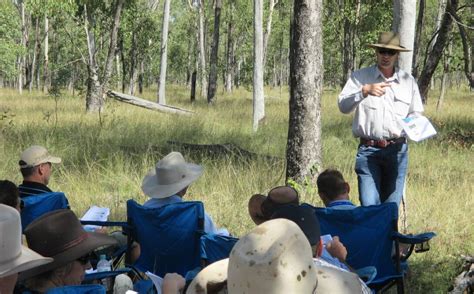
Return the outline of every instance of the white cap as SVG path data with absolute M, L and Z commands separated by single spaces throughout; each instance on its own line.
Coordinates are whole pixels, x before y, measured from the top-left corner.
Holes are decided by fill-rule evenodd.
M 24 168 L 33 167 L 40 165 L 40 164 L 49 162 L 52 163 L 61 163 L 61 158 L 50 155 L 48 151 L 45 147 L 35 145 L 28 148 L 21 153 L 20 158 L 20 168 Z

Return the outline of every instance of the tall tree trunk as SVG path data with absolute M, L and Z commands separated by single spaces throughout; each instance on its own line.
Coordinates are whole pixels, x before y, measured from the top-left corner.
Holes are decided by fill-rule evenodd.
M 418 16 L 417 18 L 416 29 L 414 47 L 413 52 L 412 73 L 413 77 L 416 79 L 418 78 L 419 68 L 419 61 L 418 63 L 419 55 L 419 48 L 421 44 L 421 39 L 424 23 L 424 22 L 425 0 L 420 0 L 419 3 Z
M 139 94 L 141 94 L 143 93 L 144 79 L 145 71 L 144 60 L 143 58 L 140 62 L 140 69 L 138 79 L 138 84 Z
M 343 32 L 344 30 L 343 39 L 343 71 L 342 78 L 340 82 L 341 87 L 343 87 L 345 83 L 350 77 L 352 73 L 353 69 L 353 51 L 354 51 L 352 47 L 353 43 L 353 31 L 355 27 L 351 20 L 351 17 L 344 17 Z M 346 12 L 347 10 L 348 12 L 352 11 L 352 1 L 345 0 L 341 2 L 343 3 L 342 11 Z
M 160 72 L 158 90 L 158 104 L 166 105 L 165 91 L 166 83 L 167 58 L 167 46 L 169 21 L 170 5 L 170 0 L 165 0 L 164 3 L 163 20 L 162 27 L 161 50 Z
M 290 55 L 290 92 L 289 115 L 289 124 L 286 157 L 287 161 L 287 168 L 286 175 L 287 181 L 292 180 L 298 183 L 314 183 L 322 163 L 321 152 L 321 117 L 320 108 L 323 84 L 322 12 L 323 8 L 322 0 L 294 0 L 294 16 L 291 28 Z
M 36 69 L 37 56 L 39 51 L 38 50 L 39 36 L 39 17 L 36 17 L 35 20 L 35 41 L 33 51 L 32 65 L 31 66 L 30 75 L 29 92 L 33 91 L 32 90 L 34 78 L 34 74 Z
M 443 16 L 436 40 L 436 41 L 431 52 L 429 52 L 428 57 L 418 81 L 418 85 L 420 90 L 420 94 L 425 104 L 427 103 L 428 99 L 429 84 L 435 70 L 438 64 L 448 39 L 449 32 L 451 28 L 452 24 L 452 20 L 451 13 L 457 9 L 458 0 L 448 0 L 446 7 L 446 12 Z
M 102 112 L 104 107 L 104 93 L 108 87 L 109 80 L 112 74 L 113 64 L 117 43 L 118 30 L 120 23 L 120 17 L 124 0 L 117 0 L 115 7 L 113 24 L 110 32 L 109 45 L 108 51 L 104 67 L 102 78 L 99 80 L 98 63 L 97 65 L 96 55 L 97 51 L 94 31 L 93 30 L 94 22 L 93 13 L 89 11 L 87 5 L 84 5 L 84 18 L 88 49 L 89 57 L 87 66 L 88 68 L 88 84 L 86 98 L 86 112 Z
M 394 13 L 393 21 L 392 30 L 400 34 L 400 42 L 401 46 L 411 50 L 413 49 L 415 37 L 416 13 L 416 1 L 410 0 L 393 0 L 393 15 Z M 398 66 L 407 73 L 411 73 L 412 69 L 413 51 L 408 52 L 401 52 L 398 61 Z
M 130 63 L 129 70 L 129 94 L 132 95 L 134 94 L 134 90 L 136 81 L 137 74 L 136 76 L 137 66 L 136 67 L 137 62 L 137 35 L 135 29 L 132 33 L 132 37 L 130 55 L 130 60 L 129 65 Z
M 86 111 L 91 112 L 102 111 L 103 107 L 103 98 L 101 94 L 101 87 L 99 79 L 98 71 L 98 67 L 96 59 L 96 53 L 97 51 L 94 32 L 91 26 L 94 22 L 92 14 L 88 12 L 87 5 L 84 5 L 84 21 L 87 41 L 88 51 L 88 56 L 89 56 L 87 65 L 88 75 L 87 83 L 86 104 Z
M 209 104 L 214 103 L 216 99 L 215 96 L 217 89 L 217 75 L 218 57 L 219 39 L 220 31 L 219 33 L 220 23 L 220 19 L 222 4 L 222 0 L 215 0 L 215 8 L 214 27 L 214 31 L 213 42 L 211 48 L 210 64 L 209 81 L 208 91 L 207 96 L 207 100 Z
M 267 57 L 268 43 L 270 38 L 272 26 L 272 18 L 275 5 L 279 2 L 274 0 L 270 0 L 269 2 L 268 19 L 267 17 L 266 29 L 263 36 L 263 65 L 262 65 L 264 72 L 265 70 L 266 63 Z
M 205 39 L 205 35 L 204 20 L 205 16 L 204 9 L 205 9 L 204 4 L 204 0 L 200 0 L 199 11 L 199 50 L 200 64 L 201 72 L 200 70 L 201 78 L 201 97 L 207 97 L 207 92 L 208 86 L 206 68 L 206 60 Z
M 253 130 L 255 133 L 258 129 L 259 122 L 264 118 L 265 114 L 264 94 L 263 79 L 264 68 L 263 67 L 263 20 L 263 0 L 254 0 L 254 56 L 253 79 Z
M 49 20 L 47 15 L 45 15 L 45 19 L 44 28 L 45 32 L 44 43 L 44 52 L 43 73 L 43 92 L 46 93 L 48 92 L 50 78 L 49 67 Z
M 105 91 L 107 90 L 109 81 L 113 71 L 113 63 L 117 45 L 118 34 L 118 30 L 120 25 L 120 20 L 123 4 L 125 0 L 117 0 L 117 3 L 115 7 L 114 16 L 113 26 L 110 33 L 109 45 L 107 57 L 104 69 L 104 73 L 102 79 L 102 90 Z
M 226 67 L 225 80 L 225 91 L 228 93 L 232 92 L 233 82 L 234 77 L 233 76 L 235 71 L 234 66 L 235 68 L 235 43 L 233 38 L 234 30 L 234 20 L 233 15 L 234 13 L 235 1 L 233 0 L 230 3 L 229 15 L 230 15 L 228 24 L 227 37 Z
M 18 8 L 20 13 L 21 23 L 21 31 L 22 35 L 21 40 L 21 46 L 25 51 L 26 53 L 27 47 L 26 48 L 27 40 L 27 35 L 28 33 L 26 24 L 25 11 L 25 3 L 21 0 L 20 0 L 18 4 L 19 6 Z M 25 53 L 21 53 L 19 57 L 18 58 L 18 88 L 19 94 L 23 94 L 22 93 L 24 82 L 24 75 L 25 69 L 24 71 L 25 63 Z
M 472 44 L 472 39 L 468 40 L 468 36 L 463 23 L 462 24 L 461 20 L 454 9 L 452 12 L 452 14 L 455 19 L 458 26 L 459 31 L 463 47 L 464 63 L 464 73 L 469 83 L 470 89 L 473 90 L 474 88 L 474 76 L 472 60 L 472 50 L 471 52 Z
M 452 51 L 452 43 L 450 42 L 448 46 L 448 51 L 446 55 L 445 53 L 444 60 L 444 65 L 441 83 L 440 91 L 440 95 L 438 99 L 436 110 L 439 111 L 441 110 L 444 100 L 446 89 L 446 80 L 449 73 L 449 67 Z

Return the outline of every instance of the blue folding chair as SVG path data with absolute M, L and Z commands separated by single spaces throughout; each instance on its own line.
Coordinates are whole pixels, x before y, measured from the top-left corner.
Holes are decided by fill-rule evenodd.
M 201 266 L 200 251 L 200 238 L 203 234 L 204 222 L 204 208 L 202 202 L 194 201 L 189 201 L 171 204 L 158 208 L 148 208 L 138 204 L 133 200 L 127 200 L 127 220 L 130 227 L 130 231 L 132 238 L 140 244 L 141 252 L 139 259 L 135 262 L 134 267 L 143 272 L 148 271 L 163 277 L 166 273 L 175 272 L 185 276 L 187 272 Z
M 384 291 L 392 286 L 396 283 L 398 293 L 404 293 L 404 274 L 407 268 L 406 258 L 402 259 L 399 252 L 399 242 L 411 244 L 410 254 L 416 244 L 426 244 L 436 233 L 430 232 L 418 235 L 403 235 L 398 232 L 398 206 L 394 203 L 385 203 L 385 204 L 373 206 L 363 206 L 348 210 L 338 210 L 330 208 L 316 208 L 308 204 L 302 204 L 314 209 L 315 213 L 319 220 L 322 234 L 329 234 L 333 236 L 338 236 L 347 249 L 348 253 L 346 262 L 354 268 L 361 268 L 369 266 L 375 266 L 377 273 L 376 277 L 367 285 L 373 289 L 379 291 Z
M 94 285 L 85 285 L 69 286 L 59 287 L 48 290 L 45 294 L 106 294 L 106 292 L 105 288 L 101 285 L 96 284 Z M 24 292 L 27 293 L 29 292 Z
M 218 235 L 214 234 L 206 234 L 200 237 L 201 249 L 201 257 L 205 264 L 206 265 L 210 264 L 223 259 L 228 258 L 232 249 L 236 243 L 239 239 L 234 237 Z
M 51 192 L 22 197 L 21 199 L 24 205 L 21 211 L 21 221 L 23 230 L 33 221 L 39 217 L 47 213 L 55 210 L 69 208 L 69 204 L 67 199 L 64 193 L 60 192 Z

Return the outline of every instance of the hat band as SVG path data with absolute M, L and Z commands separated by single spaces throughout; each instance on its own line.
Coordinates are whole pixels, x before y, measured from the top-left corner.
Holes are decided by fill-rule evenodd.
M 86 239 L 87 239 L 89 235 L 88 234 L 84 232 L 82 235 L 75 239 L 69 242 L 58 248 L 52 249 L 48 255 L 49 256 L 55 256 L 77 245 L 81 243 Z

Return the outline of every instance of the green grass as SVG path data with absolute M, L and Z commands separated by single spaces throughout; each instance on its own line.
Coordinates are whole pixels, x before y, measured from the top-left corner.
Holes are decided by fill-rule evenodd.
M 210 107 L 200 97 L 194 105 L 189 104 L 188 89 L 171 85 L 167 90 L 167 104 L 194 110 L 197 114 L 192 117 L 182 117 L 150 111 L 111 100 L 107 101 L 106 112 L 101 115 L 85 113 L 85 100 L 65 93 L 57 100 L 37 92 L 20 96 L 13 90 L 0 89 L 0 177 L 20 183 L 21 179 L 17 165 L 20 152 L 31 144 L 43 144 L 54 154 L 63 158 L 63 164 L 55 165 L 50 185 L 53 189 L 66 192 L 74 210 L 79 216 L 92 204 L 107 206 L 112 209 L 111 220 L 125 219 L 125 200 L 132 198 L 140 202 L 147 200 L 140 190 L 141 180 L 148 170 L 164 155 L 174 148 L 167 141 L 174 141 L 198 144 L 210 144 L 231 143 L 255 153 L 276 157 L 272 160 L 261 157 L 248 160 L 239 160 L 232 156 L 220 155 L 211 156 L 187 150 L 183 152 L 186 158 L 205 166 L 205 173 L 190 189 L 187 199 L 201 200 L 218 225 L 226 227 L 235 235 L 240 236 L 254 226 L 247 212 L 247 200 L 253 193 L 265 193 L 274 186 L 284 184 L 285 153 L 288 118 L 288 89 L 266 89 L 266 119 L 256 135 L 251 131 L 252 94 L 242 88 L 230 94 L 219 93 L 216 105 Z M 472 110 L 472 93 L 465 90 L 452 90 L 447 93 L 443 111 L 436 113 L 434 97 L 438 94 L 433 92 L 426 112 L 438 129 L 440 135 L 425 142 L 410 145 L 410 161 L 407 190 L 408 204 L 408 231 L 414 233 L 432 230 L 439 234 L 431 243 L 431 251 L 410 257 L 411 271 L 407 287 L 409 293 L 445 293 L 460 268 L 459 254 L 474 254 L 474 232 L 472 228 L 473 187 L 474 177 L 472 165 L 474 161 L 474 114 Z M 323 119 L 323 165 L 341 170 L 351 185 L 353 201 L 358 202 L 356 177 L 353 171 L 357 141 L 351 136 L 351 116 L 339 113 L 336 103 L 337 91 L 325 91 L 322 103 Z M 313 188 L 303 195 L 303 199 L 316 205 L 322 205 Z M 157 89 L 150 89 L 142 96 L 154 101 Z

